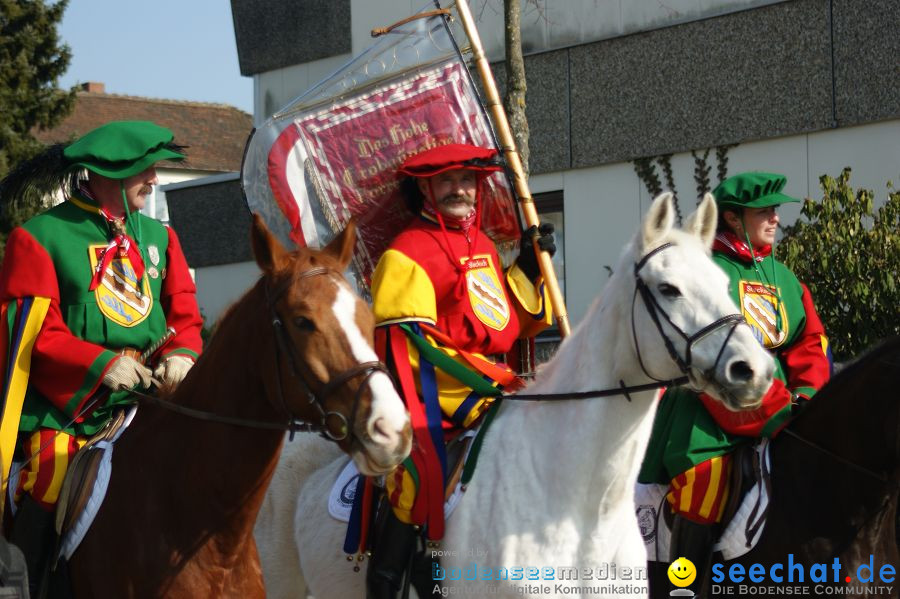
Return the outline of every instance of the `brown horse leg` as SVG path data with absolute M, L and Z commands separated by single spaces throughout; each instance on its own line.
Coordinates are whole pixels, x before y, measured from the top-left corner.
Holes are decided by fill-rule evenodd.
M 255 542 L 251 535 L 248 545 L 243 557 L 236 566 L 231 575 L 235 582 L 233 586 L 236 590 L 234 594 L 234 598 L 263 599 L 267 597 L 257 550 Z

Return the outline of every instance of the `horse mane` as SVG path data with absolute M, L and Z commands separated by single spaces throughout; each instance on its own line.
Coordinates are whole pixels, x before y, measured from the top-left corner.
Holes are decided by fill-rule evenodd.
M 529 392 L 546 392 L 583 391 L 589 389 L 580 382 L 579 374 L 586 374 L 591 369 L 579 368 L 582 356 L 597 356 L 611 349 L 596 335 L 597 321 L 600 317 L 616 322 L 625 322 L 625 314 L 621 313 L 629 297 L 622 296 L 633 289 L 627 279 L 634 277 L 633 266 L 639 258 L 637 254 L 640 241 L 640 231 L 624 247 L 608 280 L 570 336 L 565 338 L 552 358 L 537 368 L 541 374 L 529 388 Z M 695 237 L 680 230 L 672 229 L 655 243 L 647 252 L 666 243 L 677 245 L 692 244 L 701 245 Z M 619 361 L 629 359 L 619 354 L 613 356 L 614 369 L 618 370 Z M 711 252 L 710 248 L 702 248 L 708 256 Z M 624 297 L 610 297 L 613 292 Z
M 254 285 L 230 306 L 216 323 L 215 331 L 191 371 L 192 376 L 188 376 L 177 387 L 163 386 L 159 391 L 159 397 L 178 403 L 184 403 L 178 399 L 190 398 L 195 392 L 197 387 L 210 376 L 215 377 L 215 372 L 206 373 L 211 367 L 215 371 L 234 359 L 233 346 L 238 345 L 256 347 L 262 347 L 270 326 L 264 287 L 271 280 L 275 286 L 293 276 L 303 267 L 326 266 L 338 270 L 336 260 L 322 251 L 309 248 L 299 248 L 290 252 L 291 259 L 289 265 L 271 274 L 262 273 Z M 239 368 L 240 364 L 233 365 Z
M 850 363 L 843 366 L 839 371 L 835 373 L 835 378 L 845 376 L 856 376 L 859 370 L 866 367 L 868 362 L 880 360 L 884 356 L 900 351 L 900 335 L 896 335 L 882 340 L 876 345 L 868 349 L 861 354 L 853 358 Z M 900 356 L 898 356 L 896 365 L 900 373 Z
M 249 290 L 231 305 L 217 322 L 215 331 L 207 343 L 188 376 L 177 386 L 164 385 L 159 390 L 158 394 L 160 398 L 180 403 L 179 398 L 191 397 L 200 379 L 206 380 L 205 373 L 209 364 L 221 364 L 223 360 L 227 360 L 233 353 L 232 349 L 235 343 L 259 347 L 263 330 L 263 312 L 258 308 L 265 303 L 262 298 L 264 294 L 263 286 L 266 278 L 263 274 Z

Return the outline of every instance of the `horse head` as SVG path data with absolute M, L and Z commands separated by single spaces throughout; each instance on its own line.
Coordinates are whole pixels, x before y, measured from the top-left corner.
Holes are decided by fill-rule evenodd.
M 268 230 L 259 216 L 254 214 L 251 237 L 254 256 L 263 273 L 262 283 L 273 326 L 269 373 L 266 382 L 275 408 L 290 418 L 311 423 L 353 457 L 360 472 L 369 475 L 379 475 L 390 471 L 408 455 L 411 447 L 411 429 L 408 414 L 383 364 L 379 361 L 373 348 L 374 318 L 370 309 L 351 288 L 343 275 L 351 259 L 356 238 L 354 221 L 322 251 L 301 248 L 289 253 Z
M 729 279 L 710 258 L 710 250 L 717 226 L 717 209 L 712 196 L 707 193 L 695 212 L 687 220 L 683 230 L 674 228 L 675 212 L 671 193 L 664 193 L 654 200 L 619 268 L 624 276 L 633 278 L 634 286 L 626 287 L 631 295 L 631 337 L 638 363 L 646 376 L 660 380 L 686 375 L 694 389 L 707 392 L 733 411 L 756 408 L 771 383 L 774 370 L 773 359 L 755 338 L 737 309 L 729 293 Z

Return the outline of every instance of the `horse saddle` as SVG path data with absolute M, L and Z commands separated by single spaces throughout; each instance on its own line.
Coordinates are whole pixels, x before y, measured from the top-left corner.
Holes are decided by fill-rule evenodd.
M 768 439 L 762 439 L 759 443 L 742 446 L 733 455 L 733 465 L 729 486 L 731 490 L 721 523 L 717 527 L 718 539 L 714 546 L 714 551 L 720 551 L 725 560 L 734 559 L 750 551 L 757 543 L 764 527 L 771 491 Z M 672 519 L 673 515 L 666 502 L 667 485 L 637 484 L 635 496 L 636 511 L 640 529 L 650 561 L 668 561 Z
M 83 447 L 75 454 L 65 476 L 56 509 L 56 529 L 60 543 L 58 557 L 69 558 L 83 538 L 104 499 L 111 471 L 111 463 L 113 444 L 132 421 L 138 406 L 132 406 L 126 409 L 118 410 L 102 429 L 87 441 Z

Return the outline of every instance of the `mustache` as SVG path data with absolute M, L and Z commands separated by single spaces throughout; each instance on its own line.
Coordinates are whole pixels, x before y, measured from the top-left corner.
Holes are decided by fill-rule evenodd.
M 459 201 L 464 201 L 468 202 L 470 200 L 467 196 L 460 194 L 453 194 L 442 197 L 439 201 L 441 203 L 447 203 Z

